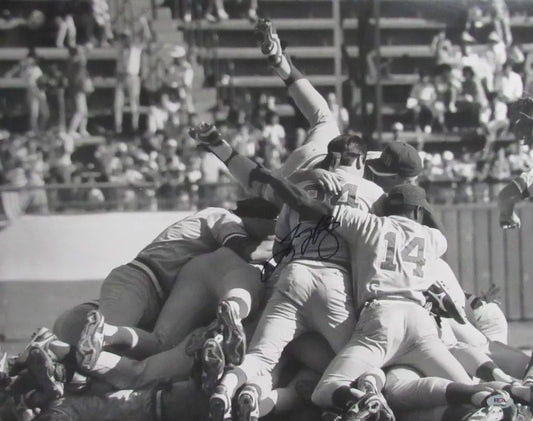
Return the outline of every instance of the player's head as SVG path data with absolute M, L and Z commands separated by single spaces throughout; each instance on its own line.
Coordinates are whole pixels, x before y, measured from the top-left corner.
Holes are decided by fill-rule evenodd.
M 362 138 L 354 134 L 343 134 L 336 137 L 329 142 L 327 155 L 320 165 L 321 168 L 329 170 L 334 170 L 340 166 L 353 167 L 356 171 L 363 172 L 367 151 L 367 147 Z
M 416 221 L 422 223 L 425 214 L 425 210 L 429 207 L 424 189 L 413 184 L 401 184 L 392 188 L 389 192 L 385 201 L 384 211 L 386 216 L 397 215 L 407 217 Z
M 510 126 L 513 133 L 517 139 L 524 144 L 531 145 L 533 141 L 533 97 L 525 97 L 516 102 L 509 110 Z
M 416 149 L 412 146 L 403 142 L 391 142 L 385 148 L 378 159 L 370 159 L 365 163 L 368 169 L 365 174 L 365 177 L 379 185 L 386 192 L 390 191 L 392 187 L 403 183 L 414 184 L 422 169 L 422 165 L 421 160 Z
M 257 238 L 265 238 L 270 235 L 273 235 L 276 220 L 279 213 L 279 209 L 271 203 L 261 198 L 254 197 L 237 201 L 237 207 L 232 212 L 241 218 L 246 230 L 250 236 Z

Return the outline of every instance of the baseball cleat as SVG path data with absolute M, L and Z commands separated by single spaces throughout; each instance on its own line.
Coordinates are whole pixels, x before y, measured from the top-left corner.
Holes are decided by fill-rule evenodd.
M 218 385 L 215 389 L 215 391 L 212 395 L 209 401 L 210 412 L 210 416 L 212 421 L 232 421 L 231 408 L 231 399 L 228 395 L 226 387 L 222 385 Z
M 83 370 L 90 371 L 93 369 L 101 353 L 104 342 L 104 336 L 103 332 L 104 324 L 104 316 L 97 310 L 92 310 L 87 315 L 87 320 L 79 340 L 77 347 L 77 361 L 79 365 Z
M 262 54 L 268 56 L 270 63 L 274 66 L 278 65 L 281 62 L 283 51 L 279 37 L 275 31 L 271 21 L 267 19 L 258 19 L 255 28 L 254 34 L 256 39 L 260 46 Z
M 42 398 L 40 402 L 44 400 L 51 401 L 59 398 L 63 396 L 64 390 L 65 373 L 64 366 L 60 363 L 54 362 L 50 356 L 50 355 L 40 348 L 34 348 L 29 354 L 27 361 L 27 365 L 29 372 L 34 376 L 37 391 L 41 392 Z M 39 403 L 39 407 L 43 406 Z
M 442 281 L 435 281 L 425 293 L 428 300 L 432 305 L 432 312 L 441 317 L 451 318 L 461 324 L 465 324 L 467 320 L 466 312 L 463 306 L 454 299 L 452 294 L 448 287 Z
M 335 412 L 329 411 L 324 411 L 321 416 L 321 421 L 342 421 L 342 419 L 341 415 Z
M 259 394 L 257 388 L 253 386 L 249 385 L 244 385 L 238 395 L 237 401 L 237 405 L 238 421 L 257 421 L 259 418 Z
M 234 307 L 228 300 L 222 300 L 219 304 L 217 310 L 217 318 L 221 327 L 224 339 L 223 342 L 224 353 L 228 362 L 234 365 L 238 365 L 242 364 L 246 350 L 246 338 L 240 317 Z
M 500 421 L 504 419 L 503 409 L 499 407 L 485 407 L 479 409 L 463 418 L 462 421 Z
M 18 367 L 22 367 L 26 365 L 28 358 L 30 354 L 33 349 L 41 349 L 48 353 L 49 347 L 51 342 L 58 338 L 46 327 L 40 327 L 32 336 L 32 338 L 21 353 L 18 356 L 16 360 L 16 364 Z
M 189 136 L 195 140 L 201 145 L 207 147 L 215 147 L 220 145 L 223 143 L 222 136 L 214 124 L 203 122 L 189 129 Z
M 219 324 L 218 320 L 215 320 L 206 327 L 198 329 L 193 332 L 186 345 L 185 351 L 187 355 L 191 357 L 195 356 L 198 352 L 202 351 L 204 345 L 207 339 L 213 338 L 219 334 Z
M 385 398 L 381 392 L 381 389 L 385 383 L 384 373 L 380 370 L 370 371 L 360 377 L 356 383 L 358 387 L 356 388 L 366 393 L 361 400 L 363 404 L 358 406 L 363 408 L 362 415 L 367 411 L 369 415 L 373 413 L 374 410 L 378 410 L 376 418 L 383 421 L 394 421 L 395 417 Z M 377 389 L 374 382 L 370 381 L 371 376 L 378 385 Z M 362 419 L 367 419 L 367 418 L 352 418 L 357 420 Z
M 344 413 L 342 420 L 345 421 L 354 421 L 373 420 L 378 419 L 380 413 L 382 408 L 382 399 L 377 395 L 371 394 L 367 394 L 357 401 L 351 404 Z
M 202 350 L 202 362 L 201 387 L 203 392 L 207 394 L 212 393 L 218 382 L 224 373 L 225 363 L 225 359 L 223 350 L 220 344 L 222 338 L 220 335 L 216 338 L 211 338 L 206 340 Z

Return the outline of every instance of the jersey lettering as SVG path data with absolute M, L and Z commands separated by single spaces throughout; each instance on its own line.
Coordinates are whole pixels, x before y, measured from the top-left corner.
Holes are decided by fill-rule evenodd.
M 423 267 L 425 264 L 424 254 L 425 244 L 425 239 L 421 237 L 415 237 L 401 250 L 401 257 L 404 262 L 412 263 L 416 265 L 412 275 L 419 277 L 424 277 Z M 396 246 L 396 233 L 392 232 L 387 232 L 384 236 L 387 246 L 385 260 L 380 265 L 380 269 L 391 271 L 398 271 L 398 265 L 394 261 Z M 414 249 L 416 252 L 413 256 Z

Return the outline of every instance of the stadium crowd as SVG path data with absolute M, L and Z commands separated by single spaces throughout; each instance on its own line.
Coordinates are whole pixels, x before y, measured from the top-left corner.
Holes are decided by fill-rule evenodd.
M 482 297 L 464 291 L 450 266 L 442 259 L 449 245 L 440 224 L 417 181 L 424 167 L 416 148 L 400 141 L 389 143 L 378 157 L 370 157 L 364 140 L 356 134 L 342 134 L 326 100 L 290 60 L 269 20 L 259 19 L 256 29 L 263 53 L 310 125 L 304 143 L 289 154 L 282 166 L 271 170 L 241 154 L 225 129 L 199 121 L 187 132 L 193 142 L 220 161 L 252 197 L 240 201 L 232 211 L 218 206 L 204 209 L 167 227 L 130 262 L 113 269 L 105 279 L 97 302 L 86 302 L 58 316 L 52 329 L 41 327 L 18 356 L 0 355 L 0 415 L 10 420 L 21 416 L 39 421 L 125 420 L 257 421 L 261 417 L 333 421 L 427 421 L 531 421 L 533 397 L 533 357 L 507 343 L 508 326 L 504 314 L 488 293 Z M 506 184 L 498 196 L 500 226 L 505 229 L 521 227 L 514 206 L 533 192 L 533 171 L 528 169 Z M 511 124 L 514 135 L 529 145 L 533 140 L 532 126 L 533 99 L 520 102 L 521 116 Z

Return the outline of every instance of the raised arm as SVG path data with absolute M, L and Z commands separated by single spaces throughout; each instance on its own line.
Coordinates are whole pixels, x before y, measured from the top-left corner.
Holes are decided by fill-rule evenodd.
M 284 203 L 298 212 L 306 219 L 319 219 L 324 216 L 332 215 L 333 207 L 315 200 L 308 196 L 306 192 L 288 180 L 280 177 L 275 177 L 271 171 L 236 153 L 226 140 L 222 138 L 220 133 L 213 124 L 202 123 L 196 127 L 190 129 L 190 135 L 197 141 L 216 155 L 227 167 L 240 184 L 249 191 L 254 192 L 265 191 L 264 186 L 270 186 L 279 199 L 278 203 Z M 262 197 L 267 200 L 271 198 Z

